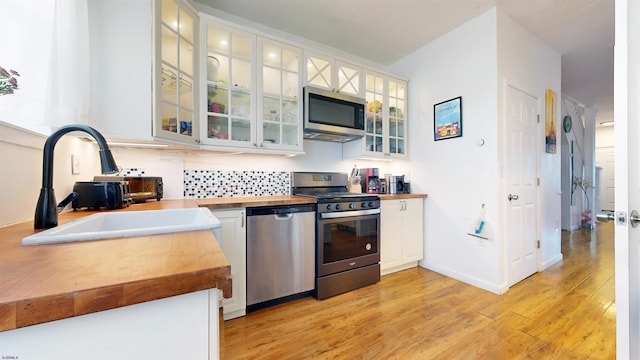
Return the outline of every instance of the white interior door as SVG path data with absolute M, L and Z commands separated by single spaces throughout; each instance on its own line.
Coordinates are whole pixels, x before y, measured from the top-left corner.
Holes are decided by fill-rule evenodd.
M 615 136 L 615 192 L 616 218 L 623 214 L 624 221 L 615 220 L 615 290 L 617 316 L 616 321 L 616 348 L 618 359 L 640 359 L 640 226 L 633 227 L 628 215 L 634 210 L 640 211 L 640 136 L 640 111 L 638 101 L 640 97 L 640 22 L 640 1 L 615 0 L 614 92 Z
M 600 208 L 594 211 L 599 212 L 604 210 L 613 211 L 615 208 L 614 203 L 615 190 L 615 178 L 614 173 L 615 163 L 614 147 L 596 148 L 596 165 L 602 168 L 599 187 L 600 191 Z
M 508 85 L 506 104 L 507 109 L 506 128 L 507 139 L 505 176 L 506 192 L 504 201 L 508 202 L 507 210 L 506 241 L 508 261 L 507 278 L 509 287 L 514 284 L 533 274 L 537 271 L 537 153 L 537 98 Z

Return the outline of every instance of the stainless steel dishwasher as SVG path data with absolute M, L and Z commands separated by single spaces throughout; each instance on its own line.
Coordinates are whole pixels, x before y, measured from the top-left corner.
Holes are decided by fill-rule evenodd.
M 316 204 L 311 204 L 247 208 L 247 312 L 285 302 L 297 298 L 311 295 L 315 287 L 315 224 Z

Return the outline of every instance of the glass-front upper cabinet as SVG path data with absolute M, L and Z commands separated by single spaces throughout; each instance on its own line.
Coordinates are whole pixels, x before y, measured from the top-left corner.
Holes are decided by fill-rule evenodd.
M 164 0 L 154 3 L 155 19 L 161 20 L 154 23 L 156 36 L 155 45 L 156 53 L 154 81 L 156 91 L 154 105 L 154 136 L 184 142 L 197 142 L 197 122 L 194 121 L 197 114 L 198 84 L 196 41 L 197 17 L 194 11 L 185 2 L 178 0 Z
M 347 158 L 356 157 L 374 158 L 378 159 L 405 158 L 407 154 L 407 82 L 381 74 L 368 72 L 365 75 L 365 94 L 366 104 L 365 135 L 362 139 L 343 144 L 343 157 Z
M 305 60 L 306 68 L 305 85 L 311 85 L 329 90 L 356 96 L 363 97 L 362 88 L 362 69 L 354 65 L 339 61 L 326 56 L 308 53 L 305 53 Z
M 267 39 L 259 38 L 258 43 L 260 58 L 258 82 L 258 92 L 261 96 L 258 108 L 258 122 L 262 124 L 258 129 L 258 147 L 302 150 L 302 111 L 300 78 L 301 60 L 301 49 Z
M 255 119 L 255 57 L 256 37 L 252 34 L 218 24 L 202 17 L 202 49 L 206 78 L 205 98 L 201 104 L 205 106 L 201 131 L 203 135 L 202 143 L 218 145 L 247 147 L 254 146 L 256 134 L 254 125 Z
M 365 149 L 367 152 L 383 154 L 384 150 L 383 145 L 384 144 L 383 137 L 383 105 L 385 97 L 385 79 L 370 73 L 366 73 L 366 89 L 365 98 L 366 102 L 365 137 L 364 135 Z
M 388 137 L 388 153 L 392 156 L 404 156 L 406 153 L 406 95 L 407 91 L 406 86 L 406 82 L 390 79 L 388 81 L 388 111 L 389 115 L 388 124 L 389 128 Z

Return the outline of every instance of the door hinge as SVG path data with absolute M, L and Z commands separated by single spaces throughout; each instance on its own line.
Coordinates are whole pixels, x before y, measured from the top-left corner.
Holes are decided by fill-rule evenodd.
M 537 123 L 540 123 L 540 114 L 537 114 Z
M 538 176 L 537 181 L 537 186 L 540 186 L 540 179 Z
M 538 240 L 537 239 L 536 244 L 537 249 L 540 249 L 540 240 Z

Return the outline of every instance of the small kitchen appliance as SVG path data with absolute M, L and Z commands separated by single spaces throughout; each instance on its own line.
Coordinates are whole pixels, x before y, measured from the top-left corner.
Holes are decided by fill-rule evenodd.
M 92 181 L 88 182 L 76 182 L 72 191 L 78 194 L 77 198 L 73 200 L 72 205 L 74 209 L 86 208 L 93 209 L 99 209 L 103 208 L 110 209 L 118 209 L 126 207 L 130 204 L 131 200 L 129 193 L 129 186 L 127 181 Z
M 137 203 L 141 203 L 147 200 L 161 200 L 163 196 L 163 182 L 162 177 L 142 176 L 94 176 L 94 181 L 127 181 L 129 185 L 130 197 L 132 202 Z
M 377 194 L 353 193 L 348 191 L 348 173 L 328 173 L 294 172 L 291 177 L 292 195 L 312 197 L 316 199 L 317 209 L 315 225 L 316 231 L 316 267 L 315 296 L 319 299 L 323 299 L 358 288 L 380 282 L 380 199 Z
M 364 193 L 377 194 L 380 192 L 379 169 L 377 168 L 365 168 L 360 170 L 360 174 L 364 174 L 364 180 L 362 183 L 363 191 Z
M 400 175 L 396 176 L 391 174 L 388 178 L 387 182 L 388 192 L 390 194 L 400 194 L 404 193 L 404 175 Z
M 382 194 L 386 194 L 387 192 L 387 179 L 383 178 L 381 178 L 379 179 L 380 185 L 379 192 L 377 193 Z
M 342 93 L 310 86 L 305 86 L 303 91 L 304 93 L 304 138 L 307 139 L 343 143 L 362 138 L 365 133 L 364 129 L 365 119 L 365 99 Z

